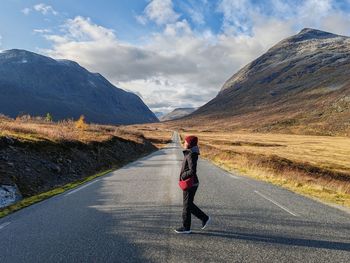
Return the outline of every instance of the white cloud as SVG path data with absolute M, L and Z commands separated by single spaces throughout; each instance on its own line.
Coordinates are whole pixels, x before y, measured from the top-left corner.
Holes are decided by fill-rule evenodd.
M 40 12 L 45 15 L 50 14 L 50 13 L 54 15 L 56 15 L 59 13 L 55 10 L 54 10 L 52 6 L 44 4 L 45 3 L 42 3 L 38 4 L 33 7 L 36 11 Z
M 92 71 L 101 73 L 118 86 L 140 93 L 147 104 L 155 111 L 168 111 L 173 107 L 199 106 L 214 97 L 225 80 L 242 66 L 262 53 L 273 43 L 288 35 L 291 31 L 285 30 L 288 26 L 281 25 L 279 34 L 266 33 L 277 25 L 275 21 L 259 22 L 260 26 L 255 29 L 255 37 L 243 35 L 238 37 L 221 34 L 216 36 L 210 31 L 206 31 L 201 34 L 193 31 L 186 20 L 178 21 L 171 24 L 167 24 L 162 32 L 153 34 L 149 42 L 141 46 L 129 45 L 118 40 L 113 30 L 95 24 L 89 18 L 78 17 L 67 20 L 64 26 L 65 35 L 58 35 L 46 34 L 46 38 L 53 43 L 53 48 L 45 51 L 48 55 L 58 58 L 65 58 L 75 60 L 85 67 Z
M 350 29 L 348 25 L 350 24 L 350 17 L 349 15 L 345 16 L 345 15 L 339 12 L 335 12 L 328 15 L 323 18 L 320 24 L 320 28 L 321 28 L 326 31 L 342 35 L 350 35 Z
M 202 25 L 205 23 L 204 16 L 202 12 L 193 8 L 189 8 L 188 10 L 187 8 L 187 12 L 188 12 L 190 16 L 192 21 L 197 24 Z
M 197 25 L 204 25 L 205 23 L 205 14 L 206 12 L 210 12 L 210 10 L 208 10 L 209 5 L 207 0 L 196 0 L 196 2 L 195 2 L 191 0 L 189 1 L 184 1 L 180 3 L 180 6 L 183 11 L 188 14 L 192 22 Z
M 255 6 L 248 0 L 221 0 L 218 5 L 217 11 L 223 13 L 223 18 L 222 29 L 228 34 L 235 34 L 243 32 L 244 33 L 248 32 L 251 28 L 251 22 L 250 18 L 255 11 Z
M 176 107 L 200 106 L 214 97 L 226 79 L 242 67 L 260 55 L 277 42 L 297 32 L 304 27 L 313 27 L 346 35 L 350 33 L 347 26 L 350 22 L 349 17 L 340 10 L 336 10 L 326 1 L 305 0 L 301 6 L 292 5 L 281 0 L 270 0 L 277 4 L 273 8 L 274 16 L 267 16 L 257 7 L 245 11 L 240 4 L 251 7 L 251 2 L 247 0 L 222 0 L 217 10 L 223 13 L 223 31 L 216 34 L 209 29 L 198 32 L 192 28 L 186 19 L 179 19 L 180 15 L 176 14 L 172 19 L 167 21 L 152 15 L 155 22 L 162 25 L 162 31 L 150 35 L 147 41 L 142 44 L 134 45 L 121 41 L 113 30 L 96 24 L 91 19 L 80 16 L 67 20 L 63 26 L 63 34 L 52 34 L 43 32 L 45 36 L 52 44 L 52 48 L 43 52 L 57 58 L 73 59 L 93 72 L 100 72 L 112 82 L 121 88 L 127 89 L 140 94 L 144 101 L 155 111 L 169 111 Z M 141 19 L 146 18 L 145 23 L 151 19 L 145 11 Z M 304 8 L 309 8 L 310 16 L 306 15 Z M 245 22 L 245 15 L 249 14 L 249 21 Z M 242 17 L 238 19 L 234 18 L 235 13 Z M 286 16 L 282 16 L 279 12 L 284 12 Z M 172 1 L 163 1 L 168 3 Z
M 115 39 L 115 35 L 113 30 L 112 29 L 108 29 L 98 25 L 91 22 L 90 18 L 84 18 L 80 16 L 78 16 L 73 19 L 68 19 L 65 24 L 64 27 L 67 31 L 69 33 L 65 36 L 69 37 L 74 40 L 84 41 L 85 39 L 90 41 L 97 40 L 101 40 L 105 41 L 109 40 L 113 40 Z
M 335 0 L 305 0 L 302 5 L 295 7 L 296 12 L 291 19 L 295 26 L 300 28 L 309 27 L 327 31 L 338 34 L 349 35 L 350 33 L 350 29 L 348 26 L 350 22 L 350 16 L 346 13 L 341 10 L 335 8 Z
M 143 15 L 135 15 L 135 17 L 138 23 L 143 24 L 141 25 L 146 25 L 147 23 L 147 18 Z
M 49 29 L 33 29 L 34 34 L 35 33 L 44 34 L 51 33 L 51 30 Z
M 332 0 L 306 0 L 300 7 L 299 15 L 306 16 L 314 18 L 318 18 L 323 16 L 331 11 L 332 7 Z
M 44 15 L 50 14 L 57 15 L 58 15 L 58 13 L 52 6 L 42 3 L 38 4 L 37 4 L 33 6 L 33 8 L 34 10 L 39 12 L 43 14 Z
M 263 1 L 243 0 L 220 0 L 217 11 L 223 14 L 222 30 L 227 34 L 238 34 L 242 33 L 250 34 L 253 29 L 257 24 L 254 21 L 254 17 L 260 15 L 265 15 L 267 19 L 273 18 L 282 21 L 291 21 L 294 25 L 295 28 L 313 27 L 320 28 L 324 23 L 324 19 L 331 15 L 337 13 L 335 9 L 335 0 L 312 0 L 294 1 L 272 0 Z M 342 19 L 344 17 L 344 13 L 338 11 L 338 14 Z M 267 8 L 269 12 L 266 11 Z
M 28 15 L 31 11 L 31 9 L 29 8 L 25 8 L 21 10 L 22 13 L 26 15 Z
M 146 24 L 148 20 L 154 22 L 159 25 L 163 25 L 169 23 L 175 22 L 180 16 L 179 14 L 174 11 L 173 6 L 172 0 L 152 0 L 146 7 L 144 11 L 144 14 L 140 16 L 136 16 L 136 19 L 142 24 Z
M 35 11 L 39 12 L 44 15 L 46 15 L 50 14 L 55 15 L 55 16 L 59 14 L 59 12 L 55 10 L 52 6 L 42 3 L 38 3 L 40 4 L 37 4 L 32 7 L 31 8 L 27 7 L 21 10 L 22 13 L 26 15 L 27 15 L 33 11 Z

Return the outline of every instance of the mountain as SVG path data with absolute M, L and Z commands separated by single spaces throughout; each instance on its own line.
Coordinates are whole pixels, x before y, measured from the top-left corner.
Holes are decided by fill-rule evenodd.
M 194 124 L 233 129 L 246 129 L 265 132 L 276 131 L 309 134 L 332 134 L 350 135 L 350 38 L 314 29 L 306 28 L 299 33 L 281 41 L 271 48 L 264 54 L 244 67 L 227 80 L 219 92 L 217 96 L 181 121 Z
M 154 113 L 159 120 L 160 118 L 161 117 L 165 114 L 162 112 L 157 112 L 159 111 L 155 112 Z
M 0 52 L 0 112 L 11 117 L 15 117 L 19 114 L 24 113 L 32 115 L 44 115 L 49 112 L 53 117 L 55 121 L 66 118 L 77 118 L 81 115 L 84 115 L 87 121 L 96 123 L 107 124 L 123 124 L 157 122 L 159 121 L 153 113 L 143 102 L 137 95 L 123 90 L 114 86 L 100 74 L 90 72 L 75 62 L 67 60 L 57 60 L 24 50 L 13 49 Z
M 177 119 L 188 115 L 196 110 L 196 108 L 177 108 L 172 111 L 166 114 L 161 117 L 160 116 L 160 121 L 165 121 Z

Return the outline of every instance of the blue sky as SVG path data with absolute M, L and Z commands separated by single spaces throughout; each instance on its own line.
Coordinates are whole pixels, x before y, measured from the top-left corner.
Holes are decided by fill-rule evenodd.
M 60 27 L 66 20 L 77 16 L 88 17 L 94 22 L 107 28 L 114 29 L 118 37 L 123 40 L 133 43 L 137 43 L 150 33 L 162 30 L 156 23 L 149 23 L 145 26 L 137 21 L 136 17 L 141 14 L 150 1 L 146 0 L 130 0 L 126 1 L 120 0 L 95 1 L 89 1 L 79 0 L 71 1 L 67 0 L 53 1 L 22 1 L 6 0 L 1 3 L 0 18 L 0 24 L 3 25 L 0 30 L 2 37 L 2 49 L 18 48 L 22 48 L 34 51 L 44 47 L 49 47 L 51 43 L 47 41 L 38 34 L 35 34 L 34 29 L 49 29 L 53 31 L 59 31 Z M 173 1 L 174 11 L 179 13 L 179 19 L 186 19 L 192 27 L 200 31 L 209 27 L 215 33 L 220 32 L 223 16 L 218 12 L 211 12 L 217 8 L 217 3 L 209 1 L 204 5 L 202 0 L 188 1 Z M 57 14 L 53 15 L 51 10 L 44 14 L 40 11 L 36 11 L 33 7 L 39 4 L 43 4 L 52 8 Z M 195 19 L 189 10 L 193 10 L 199 8 L 204 21 L 202 22 Z M 23 13 L 28 8 L 28 14 Z
M 200 106 L 215 96 L 226 79 L 250 61 L 260 55 L 277 42 L 284 38 L 296 33 L 306 26 L 350 36 L 350 0 L 296 0 L 292 1 L 274 0 L 259 1 L 258 0 L 127 0 L 86 1 L 82 0 L 38 1 L 2 0 L 0 6 L 0 50 L 15 48 L 21 48 L 58 58 L 73 59 L 91 71 L 101 73 L 117 86 L 138 93 L 152 110 L 166 112 L 178 107 Z

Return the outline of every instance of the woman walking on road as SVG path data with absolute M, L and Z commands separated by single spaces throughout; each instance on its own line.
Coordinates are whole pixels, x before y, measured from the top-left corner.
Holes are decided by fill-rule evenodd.
M 184 146 L 185 150 L 183 151 L 184 157 L 183 161 L 179 181 L 180 179 L 180 184 L 185 182 L 186 186 L 183 191 L 183 212 L 182 216 L 183 220 L 183 226 L 175 230 L 176 233 L 182 233 L 187 234 L 191 233 L 191 214 L 195 215 L 199 219 L 202 221 L 202 229 L 204 229 L 208 224 L 211 218 L 208 216 L 200 209 L 194 204 L 194 197 L 196 192 L 198 188 L 199 182 L 196 171 L 197 171 L 197 164 L 199 152 L 198 142 L 198 138 L 195 136 L 185 136 Z

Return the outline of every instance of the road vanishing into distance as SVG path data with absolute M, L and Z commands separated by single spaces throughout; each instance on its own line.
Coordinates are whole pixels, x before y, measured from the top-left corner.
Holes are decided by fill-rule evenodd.
M 192 234 L 186 235 L 176 234 L 173 229 L 181 226 L 182 200 L 182 193 L 177 183 L 183 155 L 178 136 L 174 131 L 173 140 L 167 147 L 129 164 L 124 167 L 79 187 L 19 211 L 0 220 L 0 262 L 126 262 L 300 262 L 350 262 L 350 214 L 267 183 L 251 179 L 227 172 L 200 158 L 198 165 L 198 172 L 200 183 L 195 200 L 196 204 L 212 217 L 212 222 L 205 231 L 200 229 L 201 223 L 197 218 L 192 219 Z

